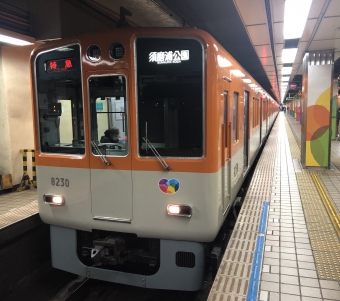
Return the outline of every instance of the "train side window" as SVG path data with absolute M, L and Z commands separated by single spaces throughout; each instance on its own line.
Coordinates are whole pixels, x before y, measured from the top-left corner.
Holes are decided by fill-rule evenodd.
M 238 135 L 238 93 L 236 92 L 234 92 L 233 103 L 233 115 L 232 132 L 232 136 L 233 142 L 237 142 L 239 138 Z
M 84 132 L 83 99 L 82 94 L 81 73 L 80 50 L 79 45 L 71 45 L 42 53 L 37 58 L 35 64 L 37 102 L 36 102 L 38 118 L 40 148 L 42 153 L 81 154 L 85 154 Z
M 255 128 L 256 124 L 256 119 L 255 121 L 256 115 L 256 101 L 254 97 L 253 96 L 253 100 L 252 104 L 253 108 L 252 121 L 252 127 Z
M 127 110 L 126 99 L 126 80 L 124 76 L 118 75 L 112 75 L 108 76 L 91 76 L 88 81 L 89 89 L 91 124 L 91 140 L 96 144 L 103 155 L 112 156 L 126 156 L 128 152 Z M 93 148 L 92 151 L 93 155 L 98 155 L 98 150 Z
M 228 120 L 228 91 L 224 91 L 224 117 L 225 133 L 225 146 L 227 149 L 228 145 L 228 124 L 227 126 Z
M 254 128 L 259 125 L 260 113 L 260 104 L 259 99 L 254 97 L 253 100 L 253 128 Z

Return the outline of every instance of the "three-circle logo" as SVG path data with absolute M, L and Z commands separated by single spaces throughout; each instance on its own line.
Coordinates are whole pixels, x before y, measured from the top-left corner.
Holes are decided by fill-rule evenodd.
M 160 180 L 158 184 L 161 191 L 166 194 L 174 194 L 179 190 L 180 186 L 180 182 L 176 179 L 171 179 L 169 180 L 164 178 Z

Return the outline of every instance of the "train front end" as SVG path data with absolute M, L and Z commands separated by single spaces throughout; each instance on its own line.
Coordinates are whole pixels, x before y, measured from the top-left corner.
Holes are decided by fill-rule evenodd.
M 210 91 L 206 85 L 208 73 L 206 69 L 206 44 L 201 36 L 203 32 L 192 30 L 144 30 L 142 34 L 135 29 L 124 29 L 102 33 L 82 35 L 76 39 L 62 40 L 36 48 L 31 58 L 38 193 L 40 216 L 44 222 L 51 225 L 52 262 L 54 267 L 86 277 L 143 287 L 182 290 L 198 290 L 203 280 L 206 243 L 213 241 L 223 221 L 223 203 L 221 199 L 221 172 L 218 166 L 218 120 L 217 116 L 219 104 L 209 97 L 211 103 L 207 106 L 207 96 Z M 110 130 L 114 130 L 116 137 L 110 136 Z M 208 136 L 207 123 L 211 128 Z

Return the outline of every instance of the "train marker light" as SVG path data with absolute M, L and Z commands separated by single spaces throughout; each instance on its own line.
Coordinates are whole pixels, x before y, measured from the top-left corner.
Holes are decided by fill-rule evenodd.
M 167 207 L 167 211 L 168 215 L 180 216 L 185 217 L 191 217 L 192 213 L 192 210 L 190 206 L 185 205 L 169 204 Z
M 57 195 L 44 195 L 43 198 L 44 198 L 44 202 L 51 205 L 61 206 L 62 205 L 65 203 L 65 200 L 63 196 Z

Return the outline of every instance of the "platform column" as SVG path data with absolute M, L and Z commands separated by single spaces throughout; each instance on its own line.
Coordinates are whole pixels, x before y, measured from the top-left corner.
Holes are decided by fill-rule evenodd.
M 331 139 L 334 140 L 336 139 L 337 135 L 337 116 L 338 98 L 338 85 L 337 80 L 336 78 L 333 82 L 332 105 L 332 109 L 331 116 L 332 116 L 331 121 Z
M 330 168 L 331 134 L 331 105 L 333 77 L 333 68 L 334 50 L 323 50 L 306 53 L 303 60 L 303 73 L 302 94 L 301 103 L 302 107 L 301 140 L 301 161 L 304 168 L 313 167 Z

